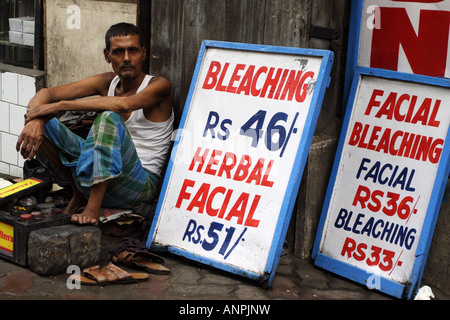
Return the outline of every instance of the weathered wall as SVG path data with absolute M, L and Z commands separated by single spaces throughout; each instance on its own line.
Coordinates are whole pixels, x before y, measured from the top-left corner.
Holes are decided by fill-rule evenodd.
M 53 0 L 45 2 L 45 39 L 46 43 L 45 58 L 45 67 L 47 75 L 47 86 L 55 86 L 79 80 L 94 74 L 111 71 L 111 67 L 106 62 L 103 54 L 105 33 L 112 24 L 123 21 L 137 24 L 137 0 L 109 1 L 75 0 Z

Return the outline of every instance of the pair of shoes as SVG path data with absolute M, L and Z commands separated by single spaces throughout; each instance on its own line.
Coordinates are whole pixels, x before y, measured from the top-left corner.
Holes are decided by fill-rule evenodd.
M 135 268 L 143 269 L 147 272 L 154 274 L 160 275 L 164 275 L 168 274 L 171 270 L 164 266 L 164 260 L 160 257 L 152 253 L 144 251 L 132 252 L 124 251 L 114 256 L 113 255 L 112 260 L 114 263 Z
M 23 178 L 25 179 L 30 178 L 34 178 L 51 183 L 56 182 L 59 186 L 64 187 L 70 186 L 69 184 L 53 167 L 50 162 L 47 166 L 39 160 L 35 158 L 25 161 L 23 168 Z
M 23 177 L 24 179 L 33 178 L 52 184 L 53 180 L 48 169 L 42 162 L 35 158 L 31 159 L 33 160 L 27 160 L 24 162 L 23 171 Z
M 133 238 L 127 237 L 122 240 L 119 248 L 115 250 L 110 252 L 112 256 L 111 260 L 115 263 L 126 266 L 142 269 L 152 274 L 165 275 L 169 273 L 171 270 L 164 266 L 164 261 L 161 257 L 150 252 L 148 250 L 142 243 L 137 243 Z
M 83 275 L 78 275 L 74 274 L 69 277 L 69 281 L 76 281 L 82 284 L 87 285 L 102 286 L 112 284 L 124 284 L 135 283 L 144 281 L 148 280 L 149 276 L 144 273 L 130 273 L 118 267 L 110 262 L 108 265 L 101 267 L 97 265 L 87 268 L 83 270 Z

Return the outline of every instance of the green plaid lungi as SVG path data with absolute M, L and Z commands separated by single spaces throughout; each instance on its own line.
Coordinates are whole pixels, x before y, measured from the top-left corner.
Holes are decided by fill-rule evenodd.
M 71 131 L 56 118 L 51 119 L 45 126 L 45 136 L 57 146 L 62 163 L 71 169 L 78 189 L 88 198 L 91 186 L 95 184 L 109 180 L 105 196 L 102 203 L 102 207 L 129 209 L 143 202 L 150 202 L 156 194 L 157 177 L 143 168 L 131 138 L 124 122 L 120 114 L 112 112 L 103 112 L 97 116 L 86 139 L 82 138 Z

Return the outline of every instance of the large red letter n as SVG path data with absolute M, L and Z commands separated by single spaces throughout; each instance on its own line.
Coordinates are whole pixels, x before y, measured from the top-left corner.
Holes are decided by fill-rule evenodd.
M 401 45 L 405 53 L 413 73 L 418 74 L 432 76 L 444 77 L 445 73 L 449 38 L 450 12 L 446 11 L 428 10 L 421 10 L 420 15 L 419 29 L 417 36 L 405 8 L 394 8 L 380 7 L 381 26 L 377 29 L 373 29 L 371 60 L 370 66 L 373 68 L 379 68 L 397 71 L 398 69 L 399 50 Z

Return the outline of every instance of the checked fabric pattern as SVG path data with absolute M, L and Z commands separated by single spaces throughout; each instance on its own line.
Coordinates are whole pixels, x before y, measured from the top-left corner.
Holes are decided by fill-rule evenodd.
M 120 114 L 112 112 L 102 112 L 95 120 L 88 135 L 85 140 L 71 131 L 56 118 L 51 119 L 45 126 L 45 136 L 58 147 L 62 163 L 71 169 L 76 185 L 85 196 L 89 197 L 89 189 L 92 185 L 109 180 L 107 191 L 102 203 L 102 207 L 130 208 L 142 202 L 149 202 L 155 195 L 156 191 L 157 179 L 154 175 L 143 168 L 136 152 L 132 139 Z

